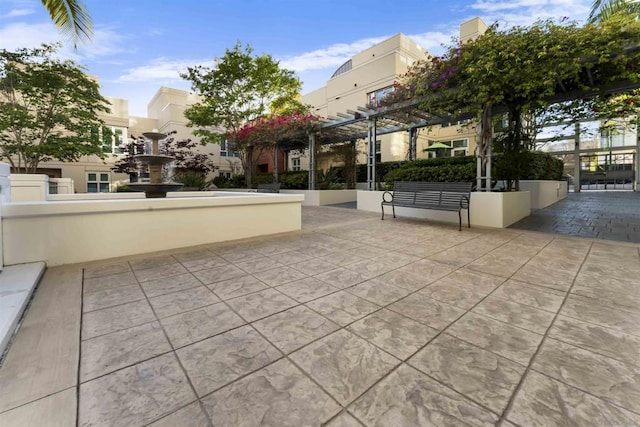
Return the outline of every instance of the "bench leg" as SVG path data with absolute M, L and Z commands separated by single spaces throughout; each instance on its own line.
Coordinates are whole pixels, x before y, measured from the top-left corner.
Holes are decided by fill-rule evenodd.
M 459 215 L 459 231 L 461 231 L 461 210 L 458 211 Z
M 396 218 L 395 210 L 395 206 L 393 205 L 392 204 L 393 218 Z
M 470 211 L 471 210 L 467 209 L 468 219 L 468 228 L 470 228 Z
M 384 206 L 385 205 L 381 204 L 382 215 L 381 220 L 384 220 Z

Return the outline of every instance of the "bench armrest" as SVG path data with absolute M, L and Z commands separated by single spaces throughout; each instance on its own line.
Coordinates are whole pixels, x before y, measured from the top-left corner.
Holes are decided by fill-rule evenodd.
M 385 191 L 382 196 L 383 202 L 392 202 L 393 200 L 393 193 L 389 191 Z M 391 196 L 390 197 L 390 200 L 388 200 L 384 197 L 387 195 Z
M 468 209 L 470 204 L 470 200 L 469 196 L 464 195 L 460 200 L 460 207 L 464 209 Z

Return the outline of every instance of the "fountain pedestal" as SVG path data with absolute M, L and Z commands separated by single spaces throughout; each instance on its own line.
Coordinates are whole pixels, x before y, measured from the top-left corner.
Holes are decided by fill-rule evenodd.
M 162 177 L 162 169 L 165 164 L 169 164 L 175 160 L 174 156 L 163 155 L 159 154 L 159 141 L 166 138 L 167 134 L 156 132 L 147 132 L 142 135 L 152 141 L 152 154 L 135 155 L 133 158 L 141 164 L 149 166 L 150 178 L 150 182 L 146 183 L 129 183 L 129 189 L 144 191 L 147 198 L 162 198 L 166 197 L 166 193 L 170 191 L 178 191 L 184 184 L 172 182 L 163 182 Z

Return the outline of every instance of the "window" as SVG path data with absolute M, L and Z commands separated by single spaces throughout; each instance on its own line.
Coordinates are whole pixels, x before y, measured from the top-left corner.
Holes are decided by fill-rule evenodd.
M 123 145 L 126 140 L 127 142 L 127 128 L 115 126 L 104 126 L 100 129 L 99 136 L 102 142 L 102 149 L 104 153 L 118 155 L 123 153 Z M 95 130 L 92 130 L 92 135 L 95 135 Z
M 383 98 L 394 90 L 393 86 L 389 86 L 369 93 L 367 95 L 368 104 L 374 106 L 379 106 Z
M 292 170 L 295 171 L 300 171 L 301 169 L 301 165 L 300 158 L 298 157 L 294 158 L 292 158 Z
M 225 140 L 221 142 L 220 147 L 220 156 L 223 157 L 239 157 L 239 155 L 230 149 L 230 145 L 227 140 Z
M 110 190 L 110 174 L 107 172 L 88 172 L 87 175 L 87 193 L 108 193 Z
M 468 153 L 468 139 L 458 139 L 460 140 L 455 140 L 451 141 L 451 147 L 453 148 L 452 152 L 452 156 L 466 156 Z
M 376 163 L 380 163 L 382 161 L 381 158 L 381 141 L 379 140 L 375 142 L 375 159 Z

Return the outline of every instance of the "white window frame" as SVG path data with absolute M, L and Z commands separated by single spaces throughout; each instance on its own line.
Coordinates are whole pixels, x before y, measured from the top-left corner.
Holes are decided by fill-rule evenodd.
M 457 155 L 455 153 L 464 152 L 464 156 L 468 155 L 469 143 L 469 142 L 468 138 L 459 138 L 461 139 L 457 139 L 449 141 L 452 148 L 451 156 L 453 157 Z M 465 143 L 465 147 L 454 148 L 454 142 L 458 142 L 456 141 L 464 141 Z
M 293 158 L 292 159 L 292 171 L 300 171 L 301 169 L 301 161 L 300 157 L 295 157 Z
M 86 193 L 103 193 L 107 192 L 107 193 L 111 191 L 111 173 L 103 171 L 90 171 L 86 173 Z M 89 184 L 96 184 L 96 191 L 89 191 Z M 89 176 L 95 173 L 96 179 L 92 181 Z M 103 184 L 107 184 L 106 191 L 102 191 Z M 107 180 L 103 180 L 103 175 L 107 175 Z
M 102 147 L 104 153 L 118 156 L 119 155 L 125 155 L 124 145 L 128 140 L 128 130 L 126 127 L 118 126 L 107 125 L 103 125 L 99 130 L 99 136 L 103 149 Z M 111 147 L 110 151 L 105 150 L 106 145 L 104 142 L 102 132 L 103 134 L 103 128 L 108 128 L 111 132 Z M 116 135 L 116 130 L 122 130 L 122 137 L 120 141 L 117 140 Z

